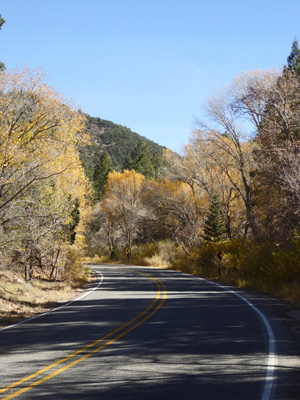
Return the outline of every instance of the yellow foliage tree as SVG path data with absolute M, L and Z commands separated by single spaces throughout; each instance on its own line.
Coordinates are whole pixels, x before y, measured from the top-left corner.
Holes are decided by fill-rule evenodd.
M 133 242 L 137 235 L 140 228 L 140 222 L 145 214 L 145 210 L 142 199 L 143 189 L 146 178 L 141 174 L 133 170 L 126 170 L 122 173 L 116 172 L 109 173 L 104 197 L 101 203 L 102 210 L 108 217 L 110 221 L 114 221 L 120 229 L 123 245 L 131 249 Z
M 32 71 L 26 68 L 3 72 L 0 75 L 0 249 L 15 249 L 22 250 L 28 259 L 28 252 L 32 252 L 39 242 L 46 237 L 50 238 L 50 232 L 55 233 L 50 240 L 63 243 L 62 233 L 58 241 L 57 232 L 61 231 L 63 226 L 70 222 L 75 198 L 80 205 L 80 213 L 82 217 L 88 210 L 87 201 L 90 189 L 80 161 L 76 145 L 79 140 L 88 140 L 82 132 L 85 125 L 85 118 L 75 105 L 68 101 L 46 83 L 44 74 L 39 70 Z M 27 225 L 33 227 L 27 231 L 20 228 Z M 35 222 L 38 231 L 33 228 Z
M 200 131 L 194 131 L 191 136 L 189 144 L 185 146 L 184 155 L 180 156 L 169 151 L 165 152 L 165 158 L 169 166 L 170 176 L 171 179 L 177 179 L 188 184 L 192 190 L 194 202 L 197 206 L 199 216 L 204 219 L 211 200 L 217 195 L 221 201 L 226 219 L 226 233 L 229 238 L 237 234 L 241 230 L 241 226 L 245 224 L 245 212 L 243 211 L 243 204 L 237 188 L 241 188 L 240 179 L 239 174 L 236 167 L 226 152 L 219 147 L 213 137 L 204 138 Z
M 203 228 L 203 207 L 206 202 L 205 198 L 195 198 L 194 193 L 191 189 L 190 185 L 182 181 L 173 181 L 166 178 L 158 182 L 154 181 L 149 181 L 146 187 L 144 195 L 144 201 L 148 208 L 148 213 L 151 213 L 152 224 L 160 234 L 164 233 L 164 237 L 171 238 L 177 245 L 181 245 L 187 253 L 190 248 L 197 245 Z

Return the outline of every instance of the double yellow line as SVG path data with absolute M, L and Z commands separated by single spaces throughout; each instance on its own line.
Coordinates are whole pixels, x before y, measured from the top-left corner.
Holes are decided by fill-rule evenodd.
M 120 339 L 142 324 L 154 315 L 162 306 L 166 298 L 166 288 L 162 281 L 152 277 L 148 274 L 138 272 L 152 280 L 157 286 L 157 293 L 153 302 L 141 313 L 131 320 L 110 333 L 99 339 L 80 349 L 66 357 L 61 359 L 56 362 L 49 365 L 28 376 L 5 387 L 0 390 L 0 394 L 17 387 L 22 384 L 42 375 L 61 364 L 65 364 L 63 366 L 51 373 L 51 372 L 45 376 L 10 394 L 1 399 L 4 400 L 8 400 L 16 397 L 39 385 L 48 380 L 49 380 L 81 362 Z M 84 354 L 79 357 L 75 358 L 77 356 L 84 352 Z M 74 360 L 68 363 L 67 362 L 75 357 Z M 97 345 L 101 343 L 102 343 L 98 348 Z

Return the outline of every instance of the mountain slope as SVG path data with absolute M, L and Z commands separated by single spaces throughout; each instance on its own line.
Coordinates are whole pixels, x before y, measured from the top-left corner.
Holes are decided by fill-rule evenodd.
M 105 151 L 109 154 L 114 169 L 121 170 L 123 166 L 130 156 L 134 148 L 142 141 L 146 141 L 152 153 L 159 152 L 161 155 L 164 147 L 132 131 L 128 128 L 103 119 L 86 115 L 88 121 L 87 126 L 87 131 L 91 137 L 92 144 L 80 149 L 81 158 L 87 174 L 90 178 L 93 172 L 95 155 Z

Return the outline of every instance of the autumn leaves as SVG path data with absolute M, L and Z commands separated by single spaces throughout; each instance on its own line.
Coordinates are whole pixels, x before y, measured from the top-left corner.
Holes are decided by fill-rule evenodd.
M 89 140 L 85 135 L 85 117 L 76 107 L 48 85 L 42 72 L 25 69 L 0 73 L 0 248 L 2 263 L 20 266 L 29 280 L 34 267 L 54 279 L 59 274 L 67 274 L 70 266 L 70 251 L 86 244 L 88 248 L 109 256 L 129 249 L 132 257 L 138 246 L 168 240 L 186 255 L 201 252 L 211 237 L 229 247 L 236 241 L 246 246 L 244 252 L 249 248 L 260 249 L 261 244 L 274 250 L 275 255 L 283 251 L 286 258 L 298 253 L 299 221 L 300 210 L 299 149 L 300 116 L 299 79 L 296 73 L 285 68 L 281 71 L 256 71 L 239 75 L 231 85 L 213 95 L 207 102 L 203 119 L 198 121 L 200 130 L 195 130 L 181 155 L 165 150 L 163 163 L 157 163 L 159 172 L 147 175 L 147 157 L 139 158 L 140 164 L 132 164 L 130 169 L 111 172 L 109 161 L 100 159 L 98 168 L 93 172 L 99 180 L 93 210 L 89 204 L 94 197 L 79 158 L 78 145 Z M 219 204 L 218 219 L 223 218 L 221 235 L 205 235 L 212 203 L 217 197 Z M 226 257 L 229 269 L 233 266 L 228 249 Z
M 32 269 L 34 265 L 55 270 L 59 267 L 63 270 L 64 262 L 63 249 L 69 240 L 66 227 L 70 221 L 75 202 L 79 200 L 82 216 L 86 207 L 86 198 L 89 191 L 89 186 L 80 162 L 76 145 L 77 141 L 83 139 L 80 135 L 85 123 L 84 117 L 71 103 L 66 101 L 61 94 L 54 91 L 45 81 L 45 77 L 41 71 L 25 68 L 9 72 L 1 72 L 0 77 L 0 224 L 0 250 L 6 263 L 12 260 L 24 268 L 26 279 L 30 279 Z

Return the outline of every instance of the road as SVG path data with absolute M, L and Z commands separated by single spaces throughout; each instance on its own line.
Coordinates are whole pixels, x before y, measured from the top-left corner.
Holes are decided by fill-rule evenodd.
M 149 268 L 99 265 L 94 267 L 100 281 L 81 298 L 56 310 L 0 332 L 0 378 L 1 382 L 0 399 L 100 399 L 179 400 L 183 399 L 228 400 L 291 400 L 300 399 L 299 382 L 299 360 L 293 353 L 289 345 L 287 329 L 271 306 L 240 292 L 233 292 L 212 282 L 175 272 Z

